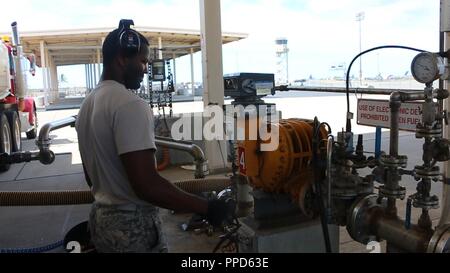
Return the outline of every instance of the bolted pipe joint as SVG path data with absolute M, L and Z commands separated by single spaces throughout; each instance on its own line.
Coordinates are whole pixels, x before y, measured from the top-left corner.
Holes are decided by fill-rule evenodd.
M 206 160 L 199 160 L 195 161 L 195 163 L 196 168 L 195 171 L 195 178 L 198 179 L 205 178 L 209 173 L 208 165 L 208 161 Z

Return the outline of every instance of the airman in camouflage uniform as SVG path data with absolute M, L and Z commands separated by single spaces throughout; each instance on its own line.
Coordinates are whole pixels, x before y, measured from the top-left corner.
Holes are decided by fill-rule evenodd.
M 161 231 L 161 222 L 156 206 L 172 210 L 197 213 L 205 216 L 212 225 L 220 225 L 228 214 L 228 205 L 223 201 L 209 201 L 204 198 L 183 191 L 157 173 L 155 154 L 156 149 L 153 112 L 146 101 L 129 90 L 138 90 L 148 69 L 149 55 L 149 42 L 147 38 L 130 27 L 134 24 L 132 20 L 121 20 L 118 28 L 109 33 L 105 39 L 102 47 L 103 69 L 101 80 L 96 87 L 84 100 L 77 117 L 76 127 L 80 154 L 86 179 L 90 187 L 95 200 L 91 213 L 89 222 L 92 241 L 98 252 L 168 252 L 167 243 Z
M 168 248 L 166 240 L 161 228 L 161 220 L 158 213 L 158 208 L 151 206 L 135 206 L 135 209 L 122 209 L 117 206 L 111 205 L 107 205 L 93 204 L 90 216 L 90 227 L 92 240 L 98 252 L 115 253 L 131 252 L 138 253 L 161 253 L 168 252 Z

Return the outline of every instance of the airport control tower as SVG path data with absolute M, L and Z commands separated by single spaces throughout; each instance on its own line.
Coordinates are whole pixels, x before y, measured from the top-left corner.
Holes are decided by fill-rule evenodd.
M 276 64 L 277 62 L 276 68 L 277 66 L 276 75 L 276 84 L 278 85 L 283 84 L 287 84 L 289 83 L 288 66 L 288 56 L 289 50 L 287 44 L 288 40 L 285 38 L 279 38 L 275 40 L 276 46 Z

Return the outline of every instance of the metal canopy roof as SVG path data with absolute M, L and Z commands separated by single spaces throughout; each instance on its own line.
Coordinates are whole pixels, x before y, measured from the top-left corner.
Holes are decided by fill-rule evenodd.
M 25 52 L 35 53 L 37 64 L 40 67 L 41 41 L 43 41 L 49 55 L 56 66 L 68 65 L 98 63 L 97 51 L 99 51 L 101 57 L 101 47 L 102 41 L 113 28 L 95 28 L 90 29 L 57 30 L 47 31 L 23 32 L 19 33 Z M 173 29 L 165 28 L 139 27 L 134 28 L 150 40 L 150 48 L 158 48 L 159 38 L 161 38 L 163 51 L 163 58 L 168 59 L 176 58 L 190 53 L 192 48 L 194 52 L 200 51 L 200 31 L 196 30 Z M 236 33 L 223 33 L 223 44 L 247 38 L 248 34 Z

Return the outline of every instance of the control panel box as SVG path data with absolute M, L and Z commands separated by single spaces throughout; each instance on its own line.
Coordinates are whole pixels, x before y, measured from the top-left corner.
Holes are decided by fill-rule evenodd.
M 252 73 L 238 73 L 236 74 L 229 74 L 224 76 L 224 95 L 235 99 L 238 98 L 252 98 L 263 97 L 271 94 L 274 95 L 275 79 L 274 74 Z

